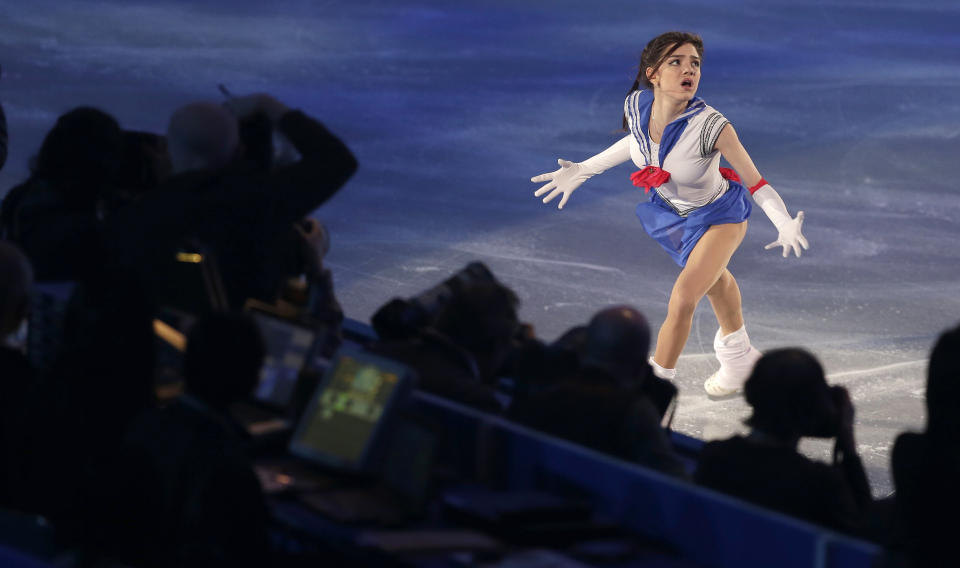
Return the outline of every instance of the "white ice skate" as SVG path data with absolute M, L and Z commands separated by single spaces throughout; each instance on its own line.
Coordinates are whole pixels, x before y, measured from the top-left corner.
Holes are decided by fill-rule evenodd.
M 676 378 L 676 369 L 667 369 L 661 366 L 654 360 L 653 356 L 648 356 L 648 362 L 652 369 L 654 375 L 662 379 L 673 380 Z
M 714 341 L 714 347 L 717 359 L 720 363 L 720 369 L 710 376 L 704 383 L 704 388 L 710 398 L 726 398 L 740 393 L 756 362 L 761 357 L 762 353 L 751 345 L 744 326 L 727 336 L 721 336 L 721 329 L 717 331 Z

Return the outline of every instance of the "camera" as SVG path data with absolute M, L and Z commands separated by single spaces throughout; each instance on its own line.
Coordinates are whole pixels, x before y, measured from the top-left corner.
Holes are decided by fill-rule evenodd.
M 658 411 L 661 421 L 661 426 L 665 428 L 670 428 L 676 407 L 678 394 L 678 388 L 670 381 L 656 376 L 651 372 L 643 381 L 640 388 L 641 392 L 648 397 Z
M 843 386 L 835 385 L 827 388 L 824 404 L 820 405 L 822 409 L 818 416 L 811 417 L 811 425 L 808 432 L 803 433 L 809 437 L 830 438 L 836 437 L 839 433 L 841 424 L 843 408 L 849 395 Z
M 423 328 L 433 323 L 437 315 L 447 304 L 469 284 L 478 283 L 498 283 L 492 272 L 482 262 L 472 262 L 442 282 L 409 299 L 395 298 L 377 310 L 371 319 L 372 325 L 380 338 L 386 340 L 402 340 L 411 337 Z

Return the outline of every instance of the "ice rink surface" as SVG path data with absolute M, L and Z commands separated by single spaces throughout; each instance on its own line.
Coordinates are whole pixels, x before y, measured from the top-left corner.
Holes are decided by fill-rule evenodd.
M 557 157 L 580 161 L 617 140 L 623 98 L 636 73 L 640 50 L 651 37 L 670 28 L 697 31 L 707 45 L 699 95 L 729 118 L 761 171 L 781 193 L 791 211 L 804 210 L 811 250 L 798 260 L 762 248 L 776 233 L 759 208 L 730 267 L 741 286 L 748 330 L 758 348 L 803 345 L 820 357 L 832 381 L 848 386 L 856 403 L 858 440 L 876 496 L 890 494 L 889 453 L 897 432 L 923 427 L 926 356 L 940 331 L 960 321 L 960 202 L 956 180 L 960 151 L 960 5 L 955 2 L 757 0 L 752 2 L 524 1 L 515 0 L 461 1 L 88 1 L 38 0 L 0 3 L 0 94 L 10 122 L 11 159 L 0 175 L 0 194 L 26 176 L 28 161 L 58 114 L 83 103 L 111 111 L 125 127 L 161 131 L 174 108 L 196 99 L 218 100 L 218 82 L 238 93 L 267 91 L 319 118 L 352 147 L 362 166 L 357 176 L 317 214 L 333 234 L 330 262 L 342 304 L 350 316 L 365 320 L 386 300 L 426 289 L 472 260 L 483 261 L 523 299 L 521 315 L 549 340 L 609 304 L 633 304 L 658 327 L 678 268 L 642 230 L 632 211 L 643 196 L 627 179 L 634 167 L 624 165 L 586 182 L 561 212 L 534 199 L 530 176 L 554 169 Z M 740 431 L 749 411 L 742 399 L 713 403 L 699 385 L 717 365 L 711 352 L 716 320 L 704 300 L 679 365 L 680 402 L 675 428 L 709 440 Z M 803 443 L 804 452 L 827 459 L 827 442 Z

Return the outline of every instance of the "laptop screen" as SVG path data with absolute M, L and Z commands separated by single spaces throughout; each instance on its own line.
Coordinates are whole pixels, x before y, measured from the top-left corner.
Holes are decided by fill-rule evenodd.
M 352 352 L 341 351 L 335 358 L 315 392 L 298 424 L 290 446 L 292 453 L 324 465 L 351 470 L 367 470 L 372 468 L 370 451 L 381 431 L 388 415 L 400 396 L 411 389 L 412 374 L 408 368 L 394 361 L 360 351 Z
M 317 333 L 310 329 L 289 321 L 262 312 L 252 311 L 252 316 L 257 323 L 267 347 L 267 354 L 261 372 L 260 380 L 254 394 L 256 400 L 267 405 L 284 410 L 290 403 L 294 394 L 299 373 L 313 352 Z

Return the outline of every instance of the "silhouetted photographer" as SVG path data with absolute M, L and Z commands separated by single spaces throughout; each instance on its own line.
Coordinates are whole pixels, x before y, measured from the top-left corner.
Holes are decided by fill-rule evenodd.
M 0 225 L 4 238 L 16 242 L 31 260 L 38 281 L 77 280 L 87 273 L 90 267 L 98 263 L 100 213 L 99 208 L 104 197 L 114 193 L 123 156 L 123 133 L 115 118 L 96 108 L 78 107 L 62 115 L 45 137 L 38 153 L 32 162 L 30 178 L 11 189 L 4 199 L 0 213 Z
M 701 454 L 694 481 L 711 488 L 820 525 L 847 532 L 857 532 L 872 503 L 869 485 L 854 440 L 854 409 L 847 390 L 841 386 L 828 386 L 821 366 L 814 356 L 801 348 L 771 350 L 758 361 L 745 385 L 745 398 L 754 411 L 747 423 L 752 429 L 748 436 L 739 436 L 706 444 Z M 835 438 L 832 464 L 811 460 L 798 452 L 797 447 L 802 437 Z
M 944 520 L 944 514 L 949 518 L 960 509 L 960 492 L 956 487 L 960 476 L 960 357 L 960 326 L 942 333 L 930 355 L 926 388 L 927 426 L 923 433 L 905 432 L 897 437 L 893 447 L 891 462 L 895 489 L 896 535 L 891 547 L 904 554 L 918 567 L 944 566 L 955 554 L 956 523 Z
M 586 329 L 580 366 L 554 385 L 516 400 L 509 410 L 510 417 L 526 425 L 607 453 L 680 477 L 687 477 L 683 464 L 673 452 L 663 423 L 668 422 L 677 390 L 672 384 L 654 376 L 647 360 L 650 341 L 649 325 L 641 313 L 630 306 L 615 306 L 599 311 L 591 320 Z
M 514 345 L 514 339 L 520 326 L 516 311 L 518 300 L 512 290 L 495 281 L 463 282 L 458 279 L 464 275 L 463 271 L 443 283 L 445 289 L 434 297 L 443 297 L 435 316 L 426 315 L 424 320 L 399 319 L 403 326 L 416 320 L 415 326 L 392 328 L 403 332 L 374 346 L 373 351 L 404 363 L 414 368 L 418 373 L 420 389 L 489 411 L 500 411 L 502 406 L 494 395 L 494 383 Z M 429 310 L 414 312 L 418 318 Z
M 104 489 L 99 520 L 104 532 L 100 546 L 115 558 L 137 566 L 269 566 L 270 548 L 267 532 L 267 511 L 263 493 L 254 473 L 241 427 L 231 419 L 227 406 L 249 395 L 256 385 L 266 350 L 258 327 L 248 316 L 221 312 L 201 318 L 189 332 L 183 366 L 185 394 L 163 408 L 147 410 L 131 424 L 113 470 L 113 481 Z
M 167 276 L 157 272 L 188 238 L 206 245 L 216 257 L 230 306 L 240 308 L 248 297 L 272 303 L 277 297 L 288 274 L 282 252 L 289 245 L 294 226 L 332 196 L 352 175 L 358 165 L 348 148 L 317 121 L 265 94 L 231 98 L 225 105 L 207 102 L 192 103 L 177 110 L 170 119 L 166 139 L 174 173 L 161 186 L 112 216 L 105 229 L 106 246 L 115 269 L 134 272 L 149 296 L 153 283 Z M 239 125 L 254 114 L 268 117 L 271 127 L 286 136 L 301 156 L 295 162 L 271 166 L 243 154 Z

